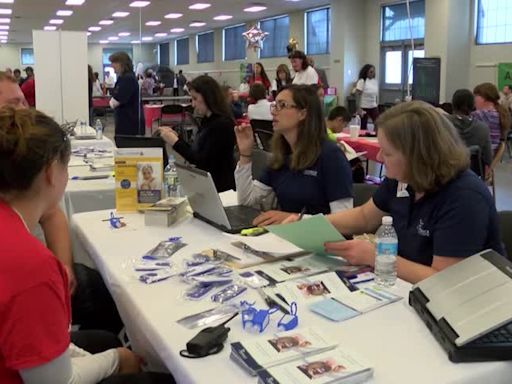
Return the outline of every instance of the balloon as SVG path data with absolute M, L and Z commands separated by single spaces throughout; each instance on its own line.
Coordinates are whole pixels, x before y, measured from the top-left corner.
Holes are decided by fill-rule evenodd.
M 247 48 L 253 48 L 254 50 L 259 49 L 261 48 L 261 44 L 267 36 L 269 33 L 263 31 L 259 28 L 256 26 L 252 26 L 250 29 L 243 33 L 242 34 L 246 40 L 247 42 Z

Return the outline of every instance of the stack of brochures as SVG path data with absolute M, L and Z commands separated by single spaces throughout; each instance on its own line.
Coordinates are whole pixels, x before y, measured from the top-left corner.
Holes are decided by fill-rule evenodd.
M 303 383 L 310 383 L 314 378 L 316 383 L 326 384 L 331 383 L 361 383 L 373 376 L 373 370 L 369 363 L 352 352 L 332 342 L 332 336 L 325 335 L 319 330 L 311 328 L 302 329 L 279 333 L 274 336 L 245 342 L 236 342 L 231 344 L 231 359 L 252 375 L 258 375 L 260 383 L 270 384 Z

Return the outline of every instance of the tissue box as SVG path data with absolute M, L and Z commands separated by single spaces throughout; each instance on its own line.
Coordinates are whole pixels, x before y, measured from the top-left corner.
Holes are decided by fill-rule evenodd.
M 145 225 L 148 226 L 169 226 L 171 225 L 186 215 L 187 202 L 187 198 L 176 198 L 172 197 L 162 200 L 161 200 L 150 207 L 145 209 L 144 215 Z

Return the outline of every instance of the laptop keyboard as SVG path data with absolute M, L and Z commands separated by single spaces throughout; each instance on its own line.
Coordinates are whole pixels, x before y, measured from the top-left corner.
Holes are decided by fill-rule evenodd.
M 233 228 L 249 228 L 253 226 L 252 222 L 259 213 L 258 211 L 249 207 L 236 206 L 232 207 L 225 207 L 225 211 L 227 216 L 230 223 Z
M 486 335 L 482 336 L 469 344 L 477 345 L 488 344 L 512 344 L 512 322 L 501 327 Z

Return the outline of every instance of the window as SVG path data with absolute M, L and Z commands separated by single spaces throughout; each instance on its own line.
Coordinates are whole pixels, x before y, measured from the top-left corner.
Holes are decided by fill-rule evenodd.
M 384 80 L 386 84 L 402 84 L 402 71 L 403 73 L 402 65 L 403 57 L 402 50 L 393 50 L 385 52 L 385 78 Z
M 322 9 L 307 11 L 305 14 L 305 26 L 306 54 L 310 55 L 327 54 L 330 52 L 330 8 L 324 8 Z
M 175 48 L 176 52 L 176 65 L 185 65 L 189 64 L 189 38 L 182 38 L 184 39 L 180 39 L 176 40 L 176 44 Z
M 382 7 L 381 41 L 385 42 L 406 40 L 415 39 L 423 39 L 425 31 L 425 4 L 424 0 L 410 2 L 410 9 L 411 23 L 409 23 L 407 8 L 405 3 L 390 5 Z
M 24 65 L 34 65 L 34 61 L 33 50 L 32 48 L 21 48 L 20 54 L 21 60 L 21 64 Z
M 223 34 L 224 34 L 223 43 L 224 60 L 236 60 L 245 59 L 246 55 L 246 45 L 242 33 L 246 32 L 245 31 L 245 25 L 237 25 L 239 26 L 229 27 L 224 29 Z
M 126 52 L 130 57 L 133 61 L 133 55 L 132 48 L 103 48 L 102 55 L 102 61 L 104 66 L 106 65 L 110 66 L 109 56 L 114 53 L 117 52 Z
M 214 32 L 213 31 L 195 35 L 196 36 L 197 63 L 205 63 L 214 62 Z
M 269 33 L 269 34 L 262 44 L 262 48 L 260 51 L 260 58 L 280 57 L 287 56 L 287 52 L 286 47 L 288 43 L 289 35 L 289 16 L 283 16 L 276 18 L 261 21 L 259 26 L 262 31 Z
M 158 45 L 158 51 L 159 65 L 168 66 L 169 66 L 170 62 L 169 55 L 170 57 L 170 51 L 169 53 L 170 48 L 169 43 L 163 43 Z
M 512 20 L 510 16 L 512 13 L 512 2 L 508 0 L 477 0 L 477 23 L 476 44 L 512 43 Z

